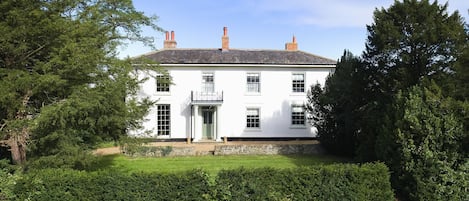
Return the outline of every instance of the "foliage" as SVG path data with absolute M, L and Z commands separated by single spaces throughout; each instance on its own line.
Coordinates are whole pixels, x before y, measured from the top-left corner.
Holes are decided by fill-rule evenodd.
M 396 188 L 406 196 L 408 196 L 413 200 L 468 200 L 469 190 L 469 157 L 462 142 L 469 134 L 463 132 L 463 124 L 457 117 L 450 107 L 451 99 L 443 98 L 441 90 L 434 84 L 428 87 L 413 86 L 408 93 L 398 93 L 394 107 L 400 110 L 394 114 L 398 120 L 394 123 L 394 130 L 379 137 L 379 147 L 384 147 L 379 154 L 380 158 L 384 159 L 393 171 L 393 178 Z
M 158 31 L 162 30 L 154 24 L 156 17 L 149 17 L 135 10 L 131 0 L 116 1 L 112 0 L 81 0 L 59 1 L 25 0 L 7 0 L 0 3 L 0 86 L 0 143 L 11 148 L 14 162 L 23 163 L 26 159 L 27 145 L 33 156 L 57 155 L 68 146 L 85 148 L 94 146 L 104 140 L 116 140 L 126 133 L 126 129 L 137 128 L 151 102 L 146 99 L 138 100 L 129 98 L 136 93 L 140 80 L 133 74 L 134 70 L 129 59 L 123 60 L 116 58 L 116 47 L 130 41 L 139 41 L 151 46 L 151 40 L 141 34 L 141 27 L 149 26 Z M 142 67 L 154 68 L 146 65 Z
M 210 195 L 210 184 L 207 175 L 203 172 L 199 170 L 194 170 L 189 172 L 176 174 L 138 173 L 129 174 L 121 172 L 95 172 L 91 173 L 73 170 L 52 169 L 36 171 L 24 175 L 18 182 L 14 190 L 18 200 L 119 200 L 206 200 Z
M 99 158 L 88 151 L 83 149 L 79 147 L 66 147 L 58 153 L 53 155 L 43 156 L 29 161 L 26 165 L 26 170 L 44 169 L 53 168 L 69 169 L 82 170 L 93 170 L 99 162 Z
M 469 135 L 469 105 L 468 96 L 469 32 L 461 16 L 456 12 L 448 15 L 447 4 L 440 6 L 436 0 L 432 4 L 427 0 L 404 0 L 396 1 L 387 9 L 382 8 L 375 10 L 373 23 L 367 27 L 368 37 L 362 63 L 354 63 L 352 59 L 347 60 L 347 53 L 338 61 L 336 73 L 327 79 L 324 89 L 317 85 L 313 86 L 308 96 L 310 104 L 308 110 L 312 113 L 313 123 L 317 128 L 321 141 L 334 153 L 343 154 L 347 152 L 355 151 L 357 159 L 364 161 L 382 160 L 388 165 L 392 173 L 392 181 L 400 196 L 414 200 L 468 200 L 466 196 L 468 189 L 467 166 Z M 350 129 L 343 132 L 342 128 Z
M 447 12 L 447 4 L 443 5 L 439 5 L 437 1 L 430 4 L 428 0 L 421 1 L 413 0 L 405 0 L 402 2 L 396 1 L 390 8 L 377 10 L 374 13 L 374 24 L 367 26 L 368 36 L 364 57 L 368 63 L 370 68 L 376 68 L 380 76 L 376 81 L 380 84 L 380 88 L 389 95 L 395 94 L 401 89 L 405 89 L 419 83 L 424 78 L 428 78 L 436 81 L 440 85 L 447 81 L 447 76 L 454 71 L 454 64 L 461 55 L 463 49 L 467 44 L 466 33 L 464 26 L 463 18 L 456 12 L 450 15 Z
M 359 166 L 350 164 L 319 166 L 280 170 L 271 168 L 247 169 L 225 170 L 220 172 L 216 180 L 217 187 L 216 200 L 394 200 L 389 179 L 389 175 L 387 167 L 381 163 L 375 164 L 366 164 Z
M 392 107 L 393 99 L 399 91 L 407 91 L 410 87 L 420 84 L 424 80 L 431 80 L 447 91 L 448 86 L 453 86 L 453 77 L 460 73 L 456 66 L 468 44 L 466 31 L 461 16 L 456 12 L 450 15 L 447 12 L 447 5 L 439 5 L 437 1 L 431 3 L 427 1 L 405 0 L 401 2 L 397 1 L 387 9 L 383 8 L 374 12 L 374 23 L 368 26 L 368 37 L 366 45 L 366 50 L 363 55 L 367 68 L 374 73 L 369 78 L 371 94 L 368 101 L 375 104 L 369 104 L 364 109 L 369 112 L 362 114 L 372 120 L 367 123 L 369 130 L 367 138 L 375 142 L 377 133 L 393 130 L 393 124 L 398 119 L 392 119 L 393 115 L 385 116 L 381 114 L 393 113 L 398 110 Z M 359 152 L 359 156 L 370 152 L 374 153 L 381 147 L 370 146 L 375 148 Z M 382 127 L 387 124 L 392 127 Z
M 225 170 L 219 173 L 216 181 L 210 181 L 208 174 L 200 170 L 194 170 L 177 174 L 145 173 L 127 173 L 119 171 L 109 171 L 87 172 L 74 170 L 54 169 L 49 169 L 33 171 L 23 175 L 17 182 L 13 189 L 17 200 L 138 200 L 393 200 L 393 194 L 390 187 L 389 174 L 386 166 L 380 163 L 375 164 L 353 165 L 348 164 L 320 166 L 278 170 L 270 168 Z
M 401 2 L 397 1 L 389 8 L 376 10 L 374 14 L 374 23 L 368 27 L 368 38 L 365 52 L 363 56 L 368 68 L 377 72 L 370 80 L 377 95 L 371 97 L 370 101 L 376 102 L 379 110 L 373 110 L 365 115 L 376 120 L 368 124 L 376 144 L 372 152 L 377 154 L 377 158 L 386 162 L 392 171 L 393 184 L 403 198 L 409 198 L 413 200 L 466 200 L 468 178 L 463 175 L 467 175 L 467 153 L 464 144 L 467 140 L 467 114 L 464 101 L 466 97 L 463 89 L 466 76 L 464 70 L 467 60 L 468 34 L 461 16 L 456 12 L 451 14 L 447 14 L 447 4 L 439 5 L 437 1 L 431 3 L 427 1 L 405 0 Z M 458 99 L 458 102 L 448 96 Z
M 16 184 L 17 180 L 19 180 L 21 176 L 20 174 L 14 174 L 17 169 L 14 165 L 10 165 L 8 160 L 4 159 L 5 160 L 0 160 L 0 200 L 10 200 L 14 198 L 15 196 L 13 190 Z
M 466 80 L 469 80 L 469 31 L 468 32 L 466 42 L 466 46 L 461 56 L 457 60 L 454 67 L 454 72 L 451 76 L 451 81 L 445 86 L 444 91 L 446 93 L 450 96 L 459 101 L 469 101 L 469 82 Z M 469 30 L 469 24 L 468 24 L 466 29 Z
M 0 200 L 11 200 L 15 197 L 14 188 L 17 182 L 21 177 L 20 174 L 16 174 L 10 173 L 6 171 L 2 170 L 0 170 Z
M 311 115 L 310 121 L 317 129 L 320 142 L 329 152 L 344 156 L 354 156 L 357 150 L 359 135 L 361 134 L 362 114 L 361 108 L 367 103 L 367 97 L 366 93 L 367 87 L 365 72 L 361 60 L 357 57 L 353 56 L 350 52 L 344 50 L 344 54 L 338 62 L 334 73 L 327 78 L 324 88 L 317 84 L 311 87 L 307 94 L 308 102 L 306 109 Z

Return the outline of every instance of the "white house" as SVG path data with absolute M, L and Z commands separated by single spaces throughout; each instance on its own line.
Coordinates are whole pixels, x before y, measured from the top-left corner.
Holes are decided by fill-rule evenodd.
M 211 49 L 186 49 L 176 48 L 176 43 L 173 32 L 165 34 L 164 49 L 143 56 L 158 62 L 166 70 L 172 78 L 173 85 L 151 79 L 147 80 L 143 85 L 139 96 L 146 96 L 157 101 L 157 105 L 151 109 L 144 126 L 155 138 L 182 139 L 191 139 L 195 142 L 200 141 L 219 141 L 225 138 L 311 138 L 316 136 L 316 130 L 307 123 L 303 106 L 306 100 L 306 94 L 309 86 L 318 83 L 324 84 L 326 77 L 335 70 L 336 61 L 298 50 L 298 45 L 294 36 L 292 42 L 285 45 L 285 50 L 233 49 L 229 49 L 229 40 L 226 26 L 222 38 L 222 47 Z M 165 80 L 166 75 L 157 75 Z

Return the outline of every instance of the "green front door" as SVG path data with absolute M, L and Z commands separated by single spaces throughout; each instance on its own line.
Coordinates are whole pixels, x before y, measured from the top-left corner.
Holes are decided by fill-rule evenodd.
M 214 113 L 212 108 L 206 107 L 207 108 L 202 108 L 203 123 L 202 130 L 202 139 L 204 139 L 208 140 L 213 139 L 214 128 L 213 123 L 213 113 Z

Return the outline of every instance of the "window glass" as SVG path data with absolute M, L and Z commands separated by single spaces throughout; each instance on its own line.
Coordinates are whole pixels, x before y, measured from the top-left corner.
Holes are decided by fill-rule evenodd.
M 165 135 L 170 135 L 170 105 L 168 104 L 159 104 L 161 105 L 157 105 L 157 134 L 158 136 Z
M 260 122 L 259 113 L 259 109 L 255 108 L 249 108 L 251 109 L 247 109 L 246 114 L 246 127 L 249 128 L 260 128 Z
M 259 73 L 248 73 L 247 76 L 247 92 L 260 92 L 260 78 Z
M 304 75 L 303 73 L 296 73 L 292 74 L 292 91 L 295 92 L 303 92 L 305 91 L 304 86 L 305 82 Z
M 294 125 L 305 125 L 305 110 L 303 106 L 298 106 L 294 105 L 293 107 L 292 105 L 291 124 Z
M 170 81 L 169 76 L 165 75 L 157 75 L 156 80 L 157 78 L 157 92 L 169 92 L 170 87 Z
M 213 73 L 203 73 L 202 76 L 202 92 L 214 92 L 214 77 Z

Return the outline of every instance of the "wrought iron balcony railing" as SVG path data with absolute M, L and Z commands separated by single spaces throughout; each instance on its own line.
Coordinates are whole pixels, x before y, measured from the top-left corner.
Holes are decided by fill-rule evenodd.
M 194 104 L 212 104 L 210 103 L 217 104 L 221 104 L 223 101 L 223 91 L 221 92 L 207 92 L 191 91 L 191 102 Z

